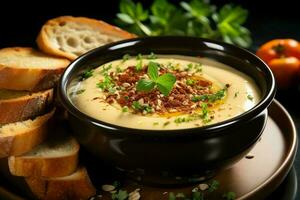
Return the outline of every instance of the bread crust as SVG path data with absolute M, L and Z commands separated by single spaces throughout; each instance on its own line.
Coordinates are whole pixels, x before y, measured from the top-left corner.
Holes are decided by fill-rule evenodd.
M 54 18 L 49 20 L 45 23 L 41 29 L 36 41 L 40 49 L 46 53 L 53 55 L 67 58 L 71 60 L 75 60 L 78 56 L 74 54 L 63 51 L 56 47 L 52 44 L 49 38 L 50 30 L 51 30 L 53 26 L 59 26 L 59 24 L 67 22 L 76 22 L 80 23 L 85 24 L 108 34 L 118 36 L 124 39 L 127 39 L 136 37 L 136 35 L 132 34 L 121 29 L 115 26 L 109 24 L 103 21 L 84 17 L 62 16 L 60 17 Z
M 48 69 L 41 66 L 41 68 L 34 67 L 34 68 L 23 67 L 16 64 L 5 65 L 0 63 L 0 88 L 5 89 L 17 90 L 36 91 L 45 90 L 53 87 L 58 80 L 60 76 L 64 71 L 67 66 L 69 65 L 70 61 L 66 59 L 60 58 L 55 58 L 60 60 L 60 64 L 52 67 Z M 0 55 L 4 56 L 10 53 L 18 53 L 20 54 L 33 52 L 34 53 L 41 53 L 31 48 L 23 47 L 13 47 L 11 48 L 5 48 L 0 50 Z
M 18 156 L 12 156 L 8 158 L 8 162 L 10 171 L 12 175 L 18 176 L 22 176 L 26 177 L 30 176 L 35 177 L 60 177 L 69 175 L 73 173 L 77 169 L 78 165 L 78 159 L 79 145 L 76 140 L 72 138 L 71 140 L 72 150 L 69 154 L 54 157 L 38 156 L 28 156 L 24 155 Z
M 16 155 L 20 155 L 29 151 L 39 144 L 45 139 L 47 132 L 47 122 L 53 115 L 55 111 L 55 109 L 52 110 L 52 111 L 42 116 L 36 118 L 35 121 L 38 125 L 35 125 L 32 127 L 23 131 L 19 131 L 12 134 L 4 133 L 0 133 L 0 158 Z
M 9 99 L 0 100 L 0 124 L 4 124 L 13 123 L 19 121 L 23 121 L 36 116 L 43 114 L 50 105 L 52 104 L 53 100 L 53 89 L 50 89 L 45 91 L 34 93 L 27 95 L 15 98 Z
M 71 199 L 73 200 L 88 199 L 96 194 L 96 191 L 89 177 L 85 168 L 84 167 L 80 167 L 75 173 L 71 175 L 66 177 L 56 178 L 47 178 L 29 177 L 25 177 L 25 180 L 32 192 L 38 199 L 49 200 Z

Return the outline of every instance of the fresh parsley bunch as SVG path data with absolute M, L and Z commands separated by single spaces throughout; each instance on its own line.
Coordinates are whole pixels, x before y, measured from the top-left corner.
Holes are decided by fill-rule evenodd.
M 120 9 L 120 13 L 117 14 L 117 22 L 119 26 L 135 34 L 144 36 L 173 35 L 183 35 L 200 37 L 218 40 L 244 47 L 249 47 L 252 42 L 249 30 L 243 26 L 248 16 L 248 11 L 237 5 L 227 4 L 219 9 L 214 5 L 210 4 L 209 0 L 192 0 L 189 2 L 183 1 L 178 5 L 173 4 L 165 0 L 154 0 L 150 8 L 146 9 L 143 6 L 140 2 L 135 3 L 131 0 L 121 0 L 119 5 Z

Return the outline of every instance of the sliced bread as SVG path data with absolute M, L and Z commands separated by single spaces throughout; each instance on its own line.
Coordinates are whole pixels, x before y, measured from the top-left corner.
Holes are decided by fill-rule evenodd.
M 63 136 L 58 137 L 52 137 L 48 138 L 45 142 L 39 145 L 31 151 L 22 155 L 18 156 L 12 156 L 8 158 L 8 162 L 10 171 L 12 175 L 28 177 L 28 176 L 41 177 L 59 177 L 66 176 L 71 174 L 77 169 L 78 161 L 79 144 L 75 139 L 69 136 Z M 52 131 L 51 133 L 48 135 L 52 135 Z
M 63 72 L 65 68 L 69 65 L 70 61 L 66 59 L 54 57 L 45 54 L 31 48 L 21 47 L 14 47 L 8 48 L 0 49 L 0 89 L 22 90 L 31 91 L 36 91 L 48 89 L 54 86 Z
M 49 89 L 49 90 L 33 93 L 28 92 L 24 91 L 0 90 L 0 125 L 17 122 L 18 121 L 23 121 L 37 116 L 43 114 L 46 110 L 51 104 L 53 100 L 53 89 Z
M 45 52 L 52 55 L 61 56 L 73 60 L 79 56 L 90 50 L 103 45 L 113 42 L 121 40 L 135 37 L 136 36 L 109 24 L 102 21 L 83 17 L 62 16 L 50 20 L 45 23 L 42 28 L 37 38 L 37 43 L 40 49 Z
M 77 200 L 86 200 L 95 195 L 96 191 L 93 185 L 85 168 L 83 167 L 79 167 L 76 172 L 68 176 L 56 178 L 47 178 L 29 177 L 25 177 L 25 180 L 32 193 L 39 199 L 48 200 L 60 200 L 64 199 Z
M 51 118 L 55 111 L 53 110 L 45 115 L 39 116 L 32 120 L 31 119 L 24 121 L 7 124 L 0 127 L 0 158 L 10 156 L 16 155 L 20 155 L 29 151 L 39 144 L 43 141 L 46 135 L 47 131 L 47 121 Z

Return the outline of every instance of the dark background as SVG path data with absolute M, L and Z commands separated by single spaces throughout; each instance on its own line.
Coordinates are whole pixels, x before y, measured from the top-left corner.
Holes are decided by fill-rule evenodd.
M 40 28 L 48 19 L 63 15 L 85 16 L 104 20 L 110 23 L 114 22 L 115 15 L 118 11 L 118 0 L 108 0 L 60 1 L 56 0 L 48 1 L 17 1 L 7 0 L 4 6 L 0 3 L 1 8 L 0 15 L 0 48 L 11 46 L 35 46 L 35 40 Z M 300 40 L 300 9 L 296 0 L 273 1 L 251 0 L 233 0 L 229 1 L 221 0 L 210 1 L 219 6 L 229 2 L 241 5 L 249 10 L 249 17 L 246 25 L 252 33 L 253 39 L 253 44 L 250 50 L 255 51 L 259 45 L 269 40 L 276 38 L 292 38 Z M 298 132 L 300 132 L 300 87 L 299 85 L 285 91 L 279 90 L 277 93 L 276 98 L 288 109 L 297 125 Z M 298 152 L 294 165 L 299 178 L 300 176 L 300 156 Z M 153 1 L 146 0 L 142 1 L 144 5 L 148 5 Z M 299 191 L 296 199 L 300 199 Z M 171 2 L 180 2 L 174 0 Z M 298 179 L 298 184 L 300 183 Z

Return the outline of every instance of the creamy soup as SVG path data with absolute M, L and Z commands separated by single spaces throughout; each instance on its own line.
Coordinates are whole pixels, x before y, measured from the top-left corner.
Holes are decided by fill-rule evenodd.
M 143 55 L 134 56 L 125 55 L 122 59 L 113 61 L 105 64 L 93 70 L 84 72 L 76 81 L 72 82 L 68 90 L 69 95 L 72 101 L 78 109 L 90 116 L 102 121 L 120 126 L 141 129 L 181 129 L 205 126 L 226 120 L 241 114 L 255 106 L 260 99 L 260 91 L 255 83 L 250 77 L 231 67 L 207 58 L 200 58 L 172 55 L 152 55 Z

